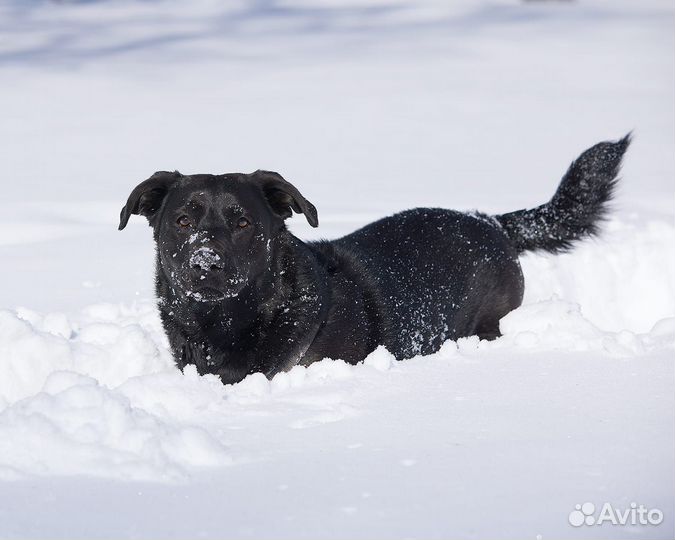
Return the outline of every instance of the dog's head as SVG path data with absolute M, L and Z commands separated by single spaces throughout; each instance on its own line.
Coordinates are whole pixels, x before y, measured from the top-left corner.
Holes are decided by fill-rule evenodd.
M 123 230 L 132 214 L 145 215 L 153 229 L 161 268 L 175 289 L 198 301 L 212 302 L 235 296 L 249 283 L 270 269 L 272 244 L 279 232 L 284 229 L 284 220 L 292 215 L 293 211 L 304 214 L 311 226 L 319 226 L 316 208 L 292 185 L 275 172 L 257 171 L 251 174 L 197 175 L 184 176 L 177 172 L 158 172 L 137 186 L 131 193 L 120 215 L 119 229 Z

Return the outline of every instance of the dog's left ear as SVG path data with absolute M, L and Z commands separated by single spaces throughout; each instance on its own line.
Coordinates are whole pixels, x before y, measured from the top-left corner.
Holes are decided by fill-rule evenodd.
M 259 170 L 250 175 L 255 181 L 259 183 L 270 206 L 275 213 L 283 219 L 291 217 L 293 209 L 296 213 L 303 213 L 311 227 L 318 227 L 318 218 L 317 211 L 313 204 L 306 199 L 292 184 L 287 181 L 279 174 L 275 172 Z
M 129 196 L 126 204 L 122 209 L 120 213 L 119 231 L 125 228 L 131 215 L 133 214 L 145 216 L 150 221 L 160 207 L 170 187 L 181 175 L 177 171 L 173 172 L 158 171 L 148 179 L 136 186 Z

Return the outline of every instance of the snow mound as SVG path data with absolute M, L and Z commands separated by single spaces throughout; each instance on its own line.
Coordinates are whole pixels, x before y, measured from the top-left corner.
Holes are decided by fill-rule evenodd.
M 372 388 L 385 389 L 421 365 L 455 364 L 465 358 L 489 363 L 495 354 L 530 354 L 543 351 L 600 351 L 608 357 L 638 356 L 675 347 L 675 317 L 658 322 L 650 333 L 604 332 L 584 317 L 578 305 L 557 298 L 522 306 L 501 320 L 502 338 L 489 343 L 472 337 L 446 343 L 437 354 L 399 363 L 381 346 L 361 364 L 353 367 L 342 361 L 326 359 L 306 367 L 298 366 L 269 380 L 261 374 L 251 375 L 237 385 L 223 386 L 215 376 L 199 376 L 191 365 L 182 373 L 174 366 L 153 305 L 145 302 L 131 307 L 107 305 L 90 306 L 74 319 L 55 313 L 42 316 L 24 309 L 0 312 L 0 474 L 5 480 L 28 475 L 86 475 L 136 480 L 179 481 L 206 467 L 221 467 L 253 458 L 242 448 L 231 449 L 230 433 L 252 417 L 271 422 L 266 429 L 278 429 L 278 424 L 297 431 L 359 417 L 361 396 Z
M 658 321 L 651 332 L 644 334 L 639 334 L 626 330 L 615 332 L 605 332 L 583 317 L 580 305 L 560 300 L 554 299 L 524 306 L 506 315 L 500 322 L 500 329 L 505 336 L 494 344 L 502 348 L 513 346 L 520 348 L 543 350 L 558 350 L 579 351 L 602 350 L 612 355 L 625 356 L 637 354 L 671 345 L 675 340 L 675 318 L 671 317 Z
M 583 305 L 584 316 L 602 329 L 616 331 L 624 329 L 646 333 L 659 319 L 675 316 L 675 227 L 671 219 L 647 219 L 643 216 L 630 215 L 607 221 L 599 238 L 578 243 L 570 253 L 555 255 L 536 253 L 525 254 L 521 259 L 525 280 L 525 303 L 546 300 L 555 296 Z
M 115 386 L 134 376 L 173 368 L 173 361 L 168 350 L 158 314 L 151 302 L 144 302 L 130 307 L 110 305 L 96 305 L 85 308 L 76 321 L 71 321 L 64 313 L 51 313 L 44 316 L 23 308 L 14 311 L 0 310 L 0 404 L 4 401 L 12 402 L 32 395 L 41 390 L 49 374 L 58 370 L 69 370 L 88 375 L 109 386 Z
M 0 312 L 0 434 L 0 463 L 3 476 L 10 477 L 22 474 L 78 474 L 135 479 L 178 479 L 186 477 L 185 468 L 228 464 L 231 459 L 223 446 L 202 428 L 182 424 L 175 419 L 166 420 L 133 405 L 124 393 L 113 389 L 142 375 L 165 372 L 175 374 L 176 370 L 166 345 L 155 309 L 149 302 L 130 307 L 105 305 L 89 306 L 74 322 L 61 313 L 42 315 L 23 309 Z
M 101 386 L 93 378 L 72 372 L 56 371 L 49 375 L 41 391 L 29 398 L 19 401 L 0 414 L 0 474 L 9 478 L 18 477 L 20 473 L 69 475 L 86 473 L 91 476 L 110 477 L 138 480 L 159 479 L 176 480 L 186 478 L 184 467 L 227 465 L 232 461 L 225 448 L 205 430 L 194 426 L 182 426 L 177 422 L 167 422 L 144 410 L 133 406 L 124 395 Z

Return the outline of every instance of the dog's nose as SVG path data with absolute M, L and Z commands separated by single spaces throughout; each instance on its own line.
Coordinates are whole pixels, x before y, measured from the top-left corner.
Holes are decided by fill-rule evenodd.
M 201 247 L 191 254 L 189 262 L 192 269 L 203 272 L 218 272 L 224 270 L 223 258 L 215 251 L 211 248 L 207 247 Z

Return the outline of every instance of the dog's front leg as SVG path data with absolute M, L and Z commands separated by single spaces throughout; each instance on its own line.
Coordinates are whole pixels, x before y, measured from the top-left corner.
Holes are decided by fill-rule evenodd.
M 289 370 L 300 362 L 312 343 L 321 325 L 321 306 L 318 299 L 309 303 L 305 296 L 302 301 L 281 312 L 273 321 L 269 330 L 259 342 L 255 348 L 252 368 L 252 372 L 262 372 L 270 379 L 278 373 Z
M 209 374 L 214 374 L 220 377 L 224 384 L 230 384 L 238 382 L 251 372 L 249 367 L 250 363 L 247 359 L 245 354 L 239 354 L 225 353 L 214 351 L 205 342 L 189 340 L 185 342 L 181 359 L 183 366 L 187 364 L 194 364 L 197 370 L 200 375 Z
M 216 374 L 219 376 L 223 384 L 233 384 L 241 381 L 250 373 L 249 369 L 243 364 L 234 364 L 230 363 L 230 364 L 219 369 Z
M 295 302 L 289 303 L 269 323 L 255 345 L 251 349 L 221 351 L 214 349 L 204 342 L 195 338 L 188 338 L 183 342 L 180 360 L 181 367 L 187 364 L 194 364 L 200 374 L 212 373 L 219 376 L 224 384 L 230 384 L 238 382 L 248 375 L 254 373 L 263 373 L 270 379 L 276 374 L 290 369 L 299 363 L 311 345 L 321 324 L 321 305 L 317 297 L 305 294 Z
M 192 364 L 196 366 L 198 373 L 202 375 L 209 372 L 208 365 L 210 356 L 208 352 L 208 347 L 203 341 L 189 339 L 185 341 L 182 347 L 181 362 L 181 368 L 188 364 Z

